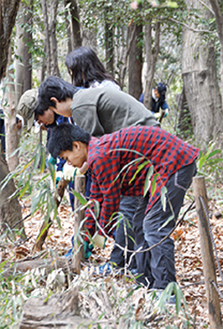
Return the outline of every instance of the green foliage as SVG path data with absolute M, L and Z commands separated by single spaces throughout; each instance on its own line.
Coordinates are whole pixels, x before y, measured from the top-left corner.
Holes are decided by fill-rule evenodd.
M 212 140 L 207 147 L 206 152 L 204 152 L 200 151 L 200 155 L 198 160 L 197 162 L 198 172 L 199 174 L 204 176 L 207 180 L 212 180 L 213 182 L 213 178 L 217 181 L 221 181 L 223 177 L 222 178 L 223 161 L 222 150 L 218 149 L 215 148 L 215 144 Z

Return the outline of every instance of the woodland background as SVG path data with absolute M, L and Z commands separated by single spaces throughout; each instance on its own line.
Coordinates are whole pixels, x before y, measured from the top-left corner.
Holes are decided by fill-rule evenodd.
M 15 120 L 16 105 L 23 92 L 32 88 L 37 88 L 48 75 L 56 75 L 70 81 L 65 62 L 66 55 L 79 45 L 92 47 L 124 91 L 139 99 L 140 93 L 145 92 L 145 105 L 150 109 L 150 98 L 152 87 L 162 80 L 167 86 L 167 99 L 170 109 L 168 117 L 163 120 L 163 128 L 200 147 L 201 152 L 198 164 L 199 173 L 205 176 L 210 200 L 211 218 L 221 264 L 223 259 L 221 242 L 222 230 L 222 156 L 223 106 L 222 101 L 223 79 L 223 3 L 219 0 L 194 0 L 174 1 L 152 0 L 134 1 L 114 0 L 110 1 L 78 0 L 40 0 L 0 0 L 0 55 L 1 107 L 4 111 L 6 128 L 6 158 L 0 153 L 0 179 L 1 183 L 0 198 L 1 252 L 2 268 L 8 259 L 15 260 L 32 254 L 32 236 L 37 234 L 40 220 L 52 213 L 56 226 L 66 230 L 66 241 L 59 246 L 55 240 L 55 230 L 51 234 L 46 247 L 63 255 L 69 248 L 71 231 L 65 229 L 69 216 L 69 206 L 65 199 L 57 213 L 54 203 L 49 181 L 55 179 L 55 174 L 45 170 L 45 136 L 24 131 L 20 139 L 17 135 Z M 202 273 L 198 234 L 195 214 L 189 216 L 175 235 L 177 265 L 181 286 L 183 281 L 198 282 Z M 1 328 L 17 326 L 24 302 L 30 294 L 33 287 L 21 293 L 22 280 L 12 283 L 1 281 L 2 298 L 1 321 Z M 190 320 L 183 320 L 180 325 L 171 320 L 166 326 L 208 328 L 208 322 L 204 288 L 195 285 L 191 292 L 184 293 L 192 314 Z M 146 327 L 145 322 L 136 321 L 132 328 Z M 95 257 L 105 261 L 109 256 L 98 253 Z M 18 240 L 20 236 L 29 238 L 25 243 Z M 26 220 L 22 220 L 27 214 L 27 210 L 33 215 Z M 186 204 L 194 197 L 189 193 L 186 199 Z M 167 319 L 173 319 L 167 312 Z M 196 250 L 191 251 L 192 245 Z

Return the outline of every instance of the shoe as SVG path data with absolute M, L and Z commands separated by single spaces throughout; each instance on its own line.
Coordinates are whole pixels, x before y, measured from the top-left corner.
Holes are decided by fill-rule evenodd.
M 176 303 L 175 295 L 170 295 L 170 296 L 167 294 L 163 294 L 165 290 L 163 289 L 157 289 L 153 288 L 149 290 L 149 292 L 148 299 L 153 300 L 155 302 L 164 303 L 166 305 L 175 305 Z
M 103 276 L 109 275 L 115 272 L 115 270 L 114 269 L 110 263 L 106 263 L 103 265 L 99 266 L 95 266 L 94 269 L 93 274 L 96 275 L 105 275 Z

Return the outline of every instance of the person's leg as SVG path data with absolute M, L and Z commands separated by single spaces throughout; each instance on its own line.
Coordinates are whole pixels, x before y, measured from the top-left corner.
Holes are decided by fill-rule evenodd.
M 110 261 L 116 266 L 122 268 L 127 264 L 128 264 L 131 256 L 131 252 L 127 252 L 126 258 L 124 254 L 124 250 L 120 249 L 118 245 L 123 247 L 127 246 L 128 249 L 134 251 L 134 234 L 132 226 L 134 225 L 132 220 L 135 212 L 138 206 L 141 197 L 121 196 L 119 211 L 123 216 L 120 220 L 117 226 L 115 234 L 115 244 L 111 254 Z M 136 266 L 135 263 L 134 256 L 129 267 L 133 268 Z
M 145 241 L 143 229 L 143 221 L 145 217 L 145 213 L 148 201 L 148 197 L 147 195 L 144 199 L 142 196 L 138 207 L 133 219 L 133 228 L 135 236 L 135 251 L 139 250 L 143 252 L 138 252 L 135 256 L 137 268 L 137 272 L 140 276 L 137 278 L 137 282 L 146 286 L 151 285 L 152 285 L 153 281 L 153 279 L 151 275 L 150 266 L 150 253 L 151 252 L 147 251 L 148 252 L 142 251 L 148 248 L 147 242 Z
M 161 199 L 157 201 L 146 215 L 143 224 L 144 235 L 149 247 L 161 242 L 159 241 L 169 234 L 171 229 L 175 226 L 175 221 L 177 218 L 181 207 L 183 203 L 184 196 L 192 181 L 192 177 L 196 174 L 196 165 L 194 163 L 182 168 L 170 177 L 166 186 L 168 196 L 168 200 L 165 212 L 163 209 Z M 175 272 L 174 247 L 174 242 L 169 236 L 166 240 L 151 250 L 150 253 L 151 257 L 150 264 L 151 273 L 154 281 L 153 284 L 153 288 L 164 289 L 168 283 L 176 281 Z M 167 223 L 167 222 L 173 215 L 172 208 L 174 212 L 174 218 Z

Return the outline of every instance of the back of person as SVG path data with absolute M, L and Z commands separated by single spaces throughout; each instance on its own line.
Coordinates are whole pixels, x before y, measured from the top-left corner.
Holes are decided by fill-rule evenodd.
M 105 134 L 111 133 L 125 127 L 136 125 L 160 126 L 159 122 L 157 122 L 152 113 L 133 97 L 128 94 L 113 88 L 92 88 L 80 90 L 74 94 L 71 109 L 74 121 L 81 127 L 93 135 L 93 136 L 100 137 Z

